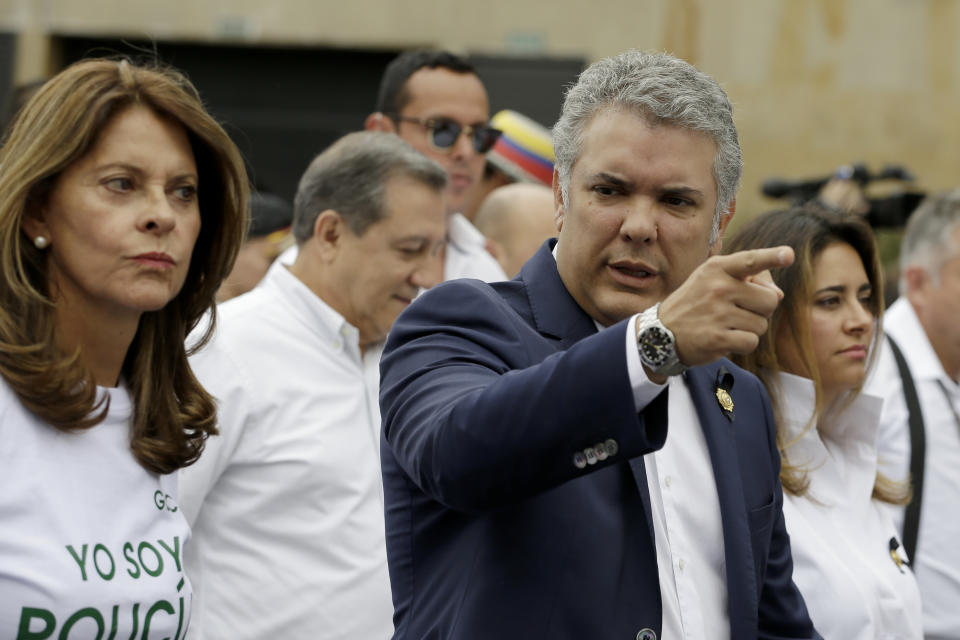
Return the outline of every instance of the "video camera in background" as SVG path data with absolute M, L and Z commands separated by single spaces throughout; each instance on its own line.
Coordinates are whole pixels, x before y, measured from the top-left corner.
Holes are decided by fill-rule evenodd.
M 868 206 L 865 215 L 867 222 L 874 228 L 896 228 L 903 227 L 910 216 L 927 194 L 906 187 L 916 179 L 905 167 L 893 165 L 885 167 L 878 173 L 871 173 L 864 164 L 855 164 L 841 167 L 831 175 L 820 178 L 793 181 L 780 178 L 771 178 L 762 183 L 761 192 L 768 197 L 778 199 L 789 199 L 793 205 L 803 204 L 817 199 L 824 186 L 833 179 L 849 180 L 857 184 L 864 193 Z M 904 187 L 895 193 L 881 197 L 866 197 L 867 186 L 878 181 L 896 181 L 904 183 Z

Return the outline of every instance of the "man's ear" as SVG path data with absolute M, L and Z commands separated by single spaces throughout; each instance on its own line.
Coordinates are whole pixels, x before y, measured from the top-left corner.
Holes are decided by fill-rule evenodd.
M 728 212 L 721 217 L 719 223 L 717 236 L 710 248 L 709 253 L 710 256 L 719 255 L 722 250 L 723 240 L 727 227 L 735 215 L 736 207 L 736 198 L 734 198 L 729 205 Z
M 552 183 L 555 211 L 554 218 L 554 222 L 558 232 L 562 231 L 563 222 L 565 211 L 565 204 L 563 201 L 562 190 L 560 184 L 560 180 L 557 168 L 554 167 Z
M 350 233 L 339 213 L 329 208 L 319 214 L 314 224 L 313 235 L 309 241 L 314 247 L 323 262 L 328 263 L 334 260 L 342 247 L 345 234 Z
M 906 286 L 906 290 L 903 295 L 912 303 L 915 308 L 919 310 L 925 308 L 928 304 L 932 286 L 932 280 L 930 274 L 922 267 L 918 265 L 909 265 L 903 272 L 901 276 Z
M 379 112 L 375 112 L 368 115 L 364 123 L 364 127 L 366 131 L 380 131 L 390 133 L 396 133 L 396 127 L 393 121 L 383 113 Z

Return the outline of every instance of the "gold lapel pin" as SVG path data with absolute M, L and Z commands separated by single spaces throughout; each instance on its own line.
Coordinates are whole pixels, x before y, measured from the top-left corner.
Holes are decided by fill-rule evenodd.
M 727 390 L 719 386 L 716 390 L 716 397 L 722 409 L 728 412 L 732 412 L 734 408 L 734 403 L 732 398 Z
M 733 375 L 725 369 L 722 365 L 719 369 L 716 381 L 715 396 L 725 416 L 732 422 L 734 419 L 734 402 L 729 391 L 733 388 L 734 382 Z

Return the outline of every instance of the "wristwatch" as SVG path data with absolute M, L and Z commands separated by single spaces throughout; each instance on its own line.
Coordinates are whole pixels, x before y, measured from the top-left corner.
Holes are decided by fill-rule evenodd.
M 641 362 L 649 368 L 654 375 L 663 376 L 672 376 L 682 374 L 688 367 L 681 362 L 677 354 L 674 335 L 659 319 L 658 314 L 660 302 L 639 315 L 637 322 L 637 346 Z

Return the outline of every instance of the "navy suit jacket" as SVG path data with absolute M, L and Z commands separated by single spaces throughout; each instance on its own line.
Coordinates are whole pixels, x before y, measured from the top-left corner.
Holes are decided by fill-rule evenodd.
M 635 639 L 643 628 L 661 635 L 661 598 L 643 455 L 662 447 L 667 435 L 666 390 L 638 414 L 629 381 L 625 350 L 626 320 L 601 332 L 567 292 L 557 272 L 550 241 L 527 263 L 516 280 L 491 285 L 475 280 L 450 281 L 425 293 L 402 314 L 391 331 L 381 363 L 382 453 L 388 559 L 393 592 L 395 639 Z M 721 506 L 732 638 L 817 638 L 792 577 L 792 561 L 784 521 L 774 425 L 768 397 L 756 378 L 725 360 L 684 374 L 706 436 Z M 721 365 L 733 375 L 734 420 L 725 415 L 714 394 Z M 580 469 L 588 447 L 591 463 Z

